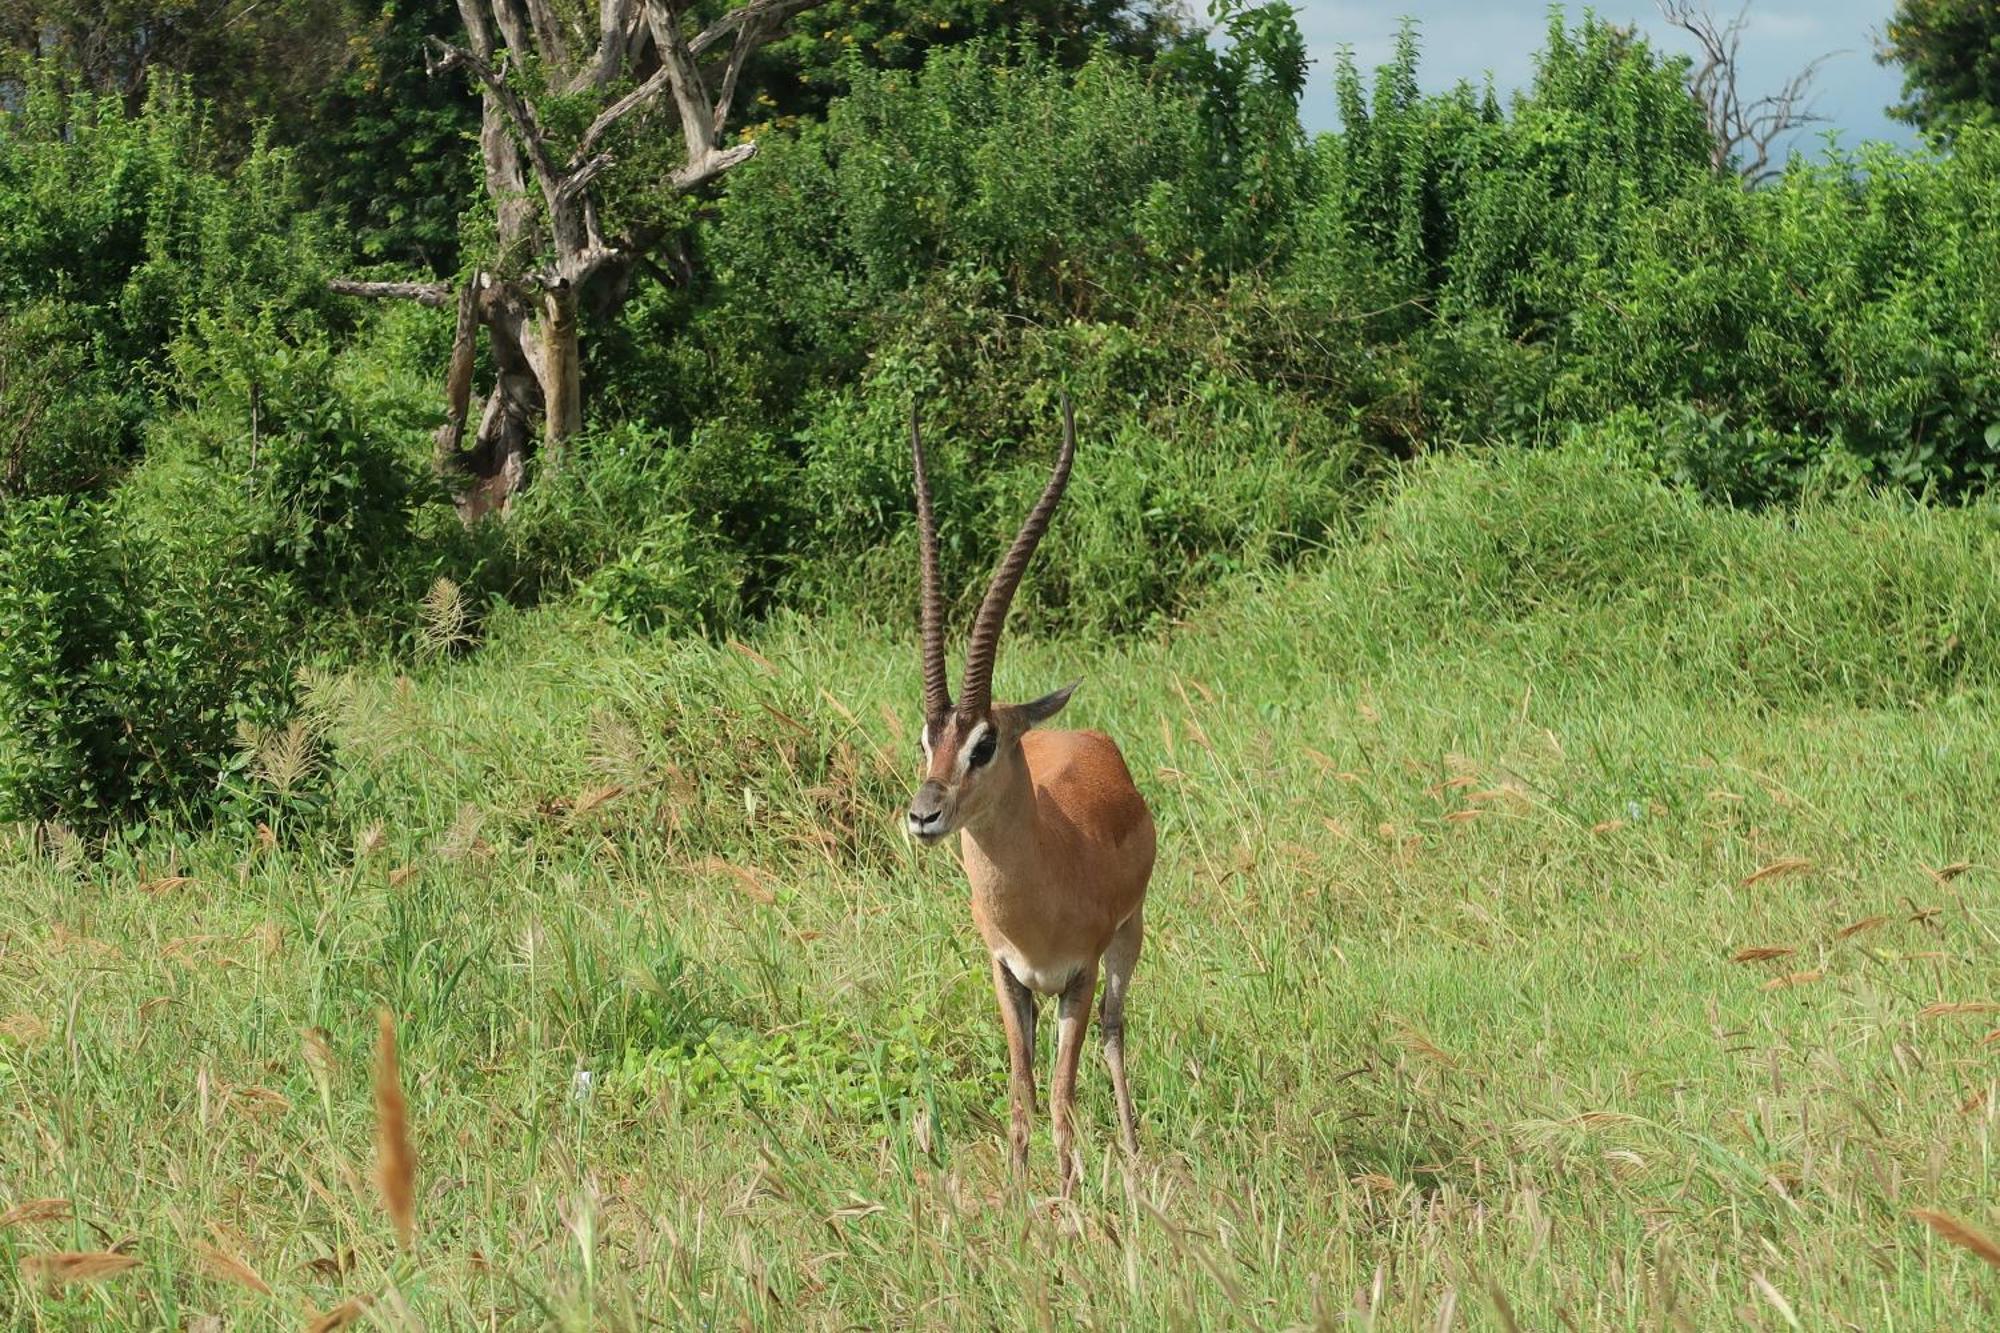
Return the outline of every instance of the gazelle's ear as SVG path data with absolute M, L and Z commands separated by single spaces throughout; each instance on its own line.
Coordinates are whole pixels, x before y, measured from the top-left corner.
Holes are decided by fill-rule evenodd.
M 1037 725 L 1053 717 L 1062 710 L 1080 684 L 1078 679 L 1038 699 L 1019 706 L 1019 712 L 1029 726 Z

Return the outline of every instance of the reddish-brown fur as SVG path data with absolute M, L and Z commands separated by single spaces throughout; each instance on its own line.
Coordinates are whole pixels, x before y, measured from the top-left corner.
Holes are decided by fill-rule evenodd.
M 1114 742 L 1097 731 L 1029 731 L 1018 746 L 1019 762 L 992 773 L 985 781 L 1004 783 L 965 827 L 962 841 L 975 921 L 991 949 L 1008 943 L 1031 964 L 1100 958 L 1116 930 L 1141 904 L 1154 859 L 1155 840 L 1151 817 Z
M 1157 841 L 1151 816 L 1114 741 L 1099 731 L 1032 731 L 1034 719 L 1051 715 L 1067 701 L 1066 691 L 1030 706 L 995 705 L 985 718 L 953 713 L 926 734 L 930 744 L 925 784 L 942 814 L 940 831 L 959 830 L 974 919 L 992 959 L 994 984 L 1010 1049 L 1011 1136 L 1015 1169 L 1024 1173 L 1035 1092 L 1033 1066 L 1036 993 L 1060 996 L 1058 1058 L 1051 1093 L 1055 1139 L 1066 1194 L 1079 1168 L 1072 1148 L 1074 1091 L 1082 1040 L 1101 966 L 1106 978 L 1100 1024 L 1127 1150 L 1136 1149 L 1136 1116 L 1123 1065 L 1123 1001 L 1143 939 L 1143 901 L 1154 862 Z M 986 724 L 997 734 L 993 757 L 982 766 L 961 768 L 961 757 Z

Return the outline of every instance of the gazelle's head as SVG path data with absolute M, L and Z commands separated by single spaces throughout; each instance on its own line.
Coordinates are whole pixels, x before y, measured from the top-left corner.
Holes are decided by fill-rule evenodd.
M 995 704 L 991 698 L 991 683 L 1001 631 L 1014 593 L 1067 485 L 1075 450 L 1074 416 L 1066 392 L 1062 394 L 1063 441 L 1051 478 L 995 573 L 971 630 L 961 697 L 955 703 L 949 694 L 935 521 L 915 405 L 911 417 L 911 444 L 915 471 L 921 559 L 921 614 L 924 691 L 923 726 L 924 776 L 907 809 L 908 833 L 929 845 L 978 820 L 995 790 L 1003 789 L 1023 761 L 1019 743 L 1029 729 L 1055 715 L 1067 703 L 1075 683 L 1026 704 Z

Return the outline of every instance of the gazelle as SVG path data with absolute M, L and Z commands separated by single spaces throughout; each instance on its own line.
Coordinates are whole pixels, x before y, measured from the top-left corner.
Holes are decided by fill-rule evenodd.
M 1115 743 L 1099 731 L 1034 731 L 1068 703 L 1076 682 L 1025 704 L 994 704 L 991 685 L 1000 635 L 1012 598 L 1069 480 L 1077 440 L 1067 393 L 1062 394 L 1063 442 L 1050 479 L 994 575 L 971 629 L 961 698 L 949 697 L 935 518 L 915 404 L 910 419 L 920 537 L 924 776 L 907 810 L 907 831 L 927 846 L 959 831 L 974 920 L 984 940 L 1009 1049 L 1012 1165 L 1017 1178 L 1025 1176 L 1035 1095 L 1034 1060 L 1038 995 L 1059 996 L 1058 1053 L 1050 1100 L 1063 1193 L 1069 1195 L 1081 1162 L 1072 1148 L 1076 1069 L 1100 970 L 1105 974 L 1100 1025 L 1127 1152 L 1137 1150 L 1136 1117 L 1123 1059 L 1124 1005 L 1143 939 L 1142 905 L 1156 854 L 1154 822 Z

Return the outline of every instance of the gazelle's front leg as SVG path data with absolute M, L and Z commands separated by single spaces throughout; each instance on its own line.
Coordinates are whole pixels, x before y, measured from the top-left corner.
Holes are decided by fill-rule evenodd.
M 1074 1100 L 1081 1048 L 1090 1020 L 1090 1009 L 1098 975 L 1098 964 L 1094 961 L 1080 969 L 1060 996 L 1058 1049 L 1055 1074 L 1051 1092 L 1051 1111 L 1056 1152 L 1060 1163 L 1062 1195 L 1066 1198 L 1071 1194 L 1081 1161 L 1073 1151 Z
M 1035 997 L 1012 973 L 997 955 L 992 960 L 994 984 L 1008 1043 L 1010 1060 L 1010 1138 L 1013 1170 L 1017 1179 L 1026 1180 L 1032 1117 L 1035 1105 L 1034 1060 L 1036 1013 Z

